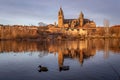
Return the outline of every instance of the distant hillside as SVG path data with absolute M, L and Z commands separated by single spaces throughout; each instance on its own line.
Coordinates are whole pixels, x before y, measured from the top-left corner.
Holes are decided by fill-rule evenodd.
M 42 22 L 39 22 L 38 25 L 41 26 L 47 26 L 47 24 Z

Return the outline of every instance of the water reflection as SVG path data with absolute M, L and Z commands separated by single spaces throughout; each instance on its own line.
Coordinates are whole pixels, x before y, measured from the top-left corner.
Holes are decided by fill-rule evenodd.
M 37 51 L 38 52 L 42 52 L 39 55 L 39 57 L 41 57 L 45 56 L 49 54 L 54 54 L 55 56 L 57 52 L 58 54 L 58 59 L 59 67 L 63 66 L 64 58 L 66 58 L 77 59 L 82 65 L 84 61 L 84 59 L 85 59 L 89 58 L 95 55 L 96 53 L 96 51 L 102 51 L 100 50 L 104 51 L 104 58 L 108 58 L 109 57 L 109 53 L 110 51 L 114 53 L 119 53 L 120 51 L 120 44 L 119 39 L 94 39 L 92 40 L 76 41 L 57 41 L 45 42 L 47 41 L 42 42 L 26 41 L 1 41 L 0 44 L 0 53 L 13 52 L 17 53 L 20 52 L 33 52 Z
M 26 79 L 33 80 L 33 76 L 36 80 L 40 79 L 45 80 L 51 79 L 52 80 L 81 80 L 98 80 L 96 79 L 105 80 L 119 80 L 120 68 L 119 70 L 120 65 L 119 64 L 120 56 L 115 54 L 120 54 L 120 44 L 119 39 L 95 39 L 91 40 L 77 41 L 52 41 L 48 42 L 42 41 L 44 42 L 24 41 L 1 41 L 0 44 L 0 80 L 19 80 Z M 38 65 L 40 65 L 44 68 L 46 68 L 47 69 L 43 69 Z M 5 76 L 8 75 L 7 77 Z

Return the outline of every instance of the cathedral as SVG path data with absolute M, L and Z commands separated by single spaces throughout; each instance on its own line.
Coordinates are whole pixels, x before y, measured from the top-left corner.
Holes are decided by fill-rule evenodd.
M 86 19 L 84 18 L 84 14 L 81 12 L 78 19 L 65 19 L 64 17 L 64 13 L 62 9 L 61 7 L 58 13 L 58 27 L 59 27 L 63 28 L 61 27 L 68 28 L 80 28 L 84 27 L 84 28 L 88 27 L 92 27 L 95 28 L 96 26 L 95 22 L 88 19 Z

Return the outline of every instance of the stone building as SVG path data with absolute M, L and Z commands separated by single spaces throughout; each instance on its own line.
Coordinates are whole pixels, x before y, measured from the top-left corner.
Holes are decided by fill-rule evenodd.
M 59 27 L 63 28 L 61 27 L 68 28 L 74 28 L 87 27 L 96 27 L 96 26 L 95 22 L 88 19 L 86 19 L 84 18 L 84 14 L 81 12 L 78 19 L 65 19 L 64 17 L 64 13 L 61 7 L 58 13 L 58 27 Z

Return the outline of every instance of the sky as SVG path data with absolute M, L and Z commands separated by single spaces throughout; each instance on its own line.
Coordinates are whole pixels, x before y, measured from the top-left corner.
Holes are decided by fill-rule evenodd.
M 39 22 L 43 22 L 47 24 L 54 24 L 55 21 L 56 23 L 58 19 L 57 18 L 59 9 L 61 6 L 64 12 L 64 17 L 68 19 L 70 18 L 70 19 L 74 18 L 78 18 L 81 11 L 84 13 L 84 17 L 94 21 L 95 22 L 97 26 L 102 26 L 104 22 L 105 19 L 109 20 L 109 24 L 111 25 L 115 25 L 120 24 L 120 0 L 0 0 L 0 24 L 11 25 L 17 25 L 15 24 L 24 25 L 38 25 Z

